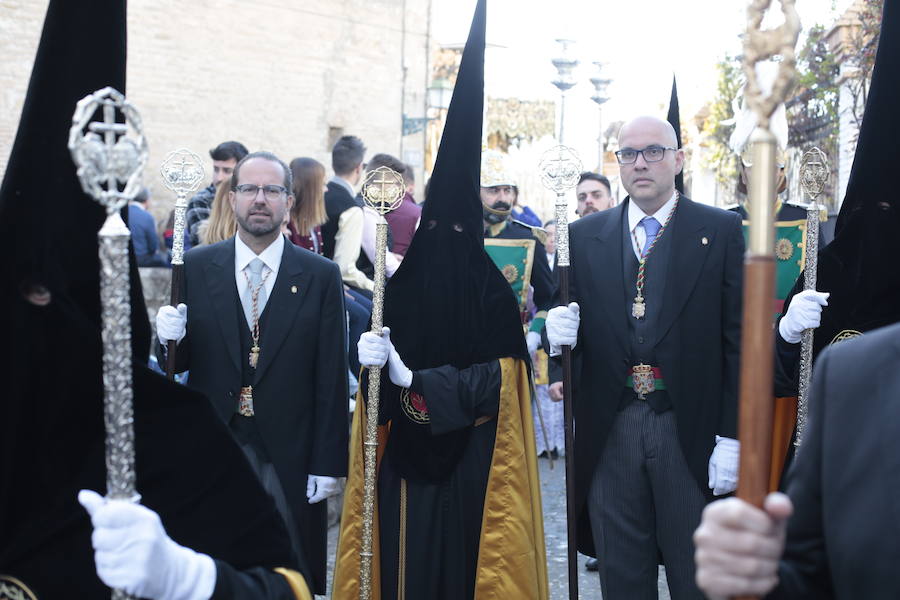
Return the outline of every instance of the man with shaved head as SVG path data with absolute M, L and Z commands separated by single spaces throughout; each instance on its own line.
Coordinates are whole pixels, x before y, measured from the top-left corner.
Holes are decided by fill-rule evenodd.
M 703 598 L 694 581 L 692 535 L 707 501 L 736 488 L 738 456 L 736 431 L 743 241 L 740 218 L 736 214 L 699 204 L 676 192 L 674 178 L 683 169 L 684 157 L 670 123 L 646 116 L 633 119 L 620 128 L 618 158 L 621 180 L 629 196 L 618 206 L 583 217 L 570 225 L 570 305 L 552 308 L 545 324 L 551 357 L 559 355 L 561 345 L 573 346 L 574 414 L 578 425 L 575 438 L 575 484 L 579 550 L 598 559 L 603 598 L 636 600 L 657 599 L 657 563 L 662 560 L 673 600 Z

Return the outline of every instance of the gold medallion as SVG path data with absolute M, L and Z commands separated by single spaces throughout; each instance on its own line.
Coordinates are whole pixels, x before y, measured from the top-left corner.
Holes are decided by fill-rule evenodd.
M 37 596 L 21 581 L 14 577 L 7 575 L 0 574 L 0 600 L 37 600 Z
M 259 356 L 260 349 L 258 345 L 254 345 L 251 349 L 249 356 L 249 365 L 255 369 L 257 365 Z
M 854 330 L 841 330 L 832 340 L 829 344 L 833 344 L 857 337 L 862 335 L 862 332 Z
M 644 300 L 642 296 L 636 296 L 632 308 L 632 315 L 634 318 L 641 319 L 645 316 L 646 306 Z
M 405 415 L 414 423 L 422 425 L 430 423 L 430 417 L 427 406 L 422 396 L 406 388 L 403 388 L 400 396 L 402 409 Z
M 239 414 L 246 417 L 250 417 L 255 416 L 253 401 L 253 390 L 252 386 L 246 386 L 241 388 L 239 407 Z
M 637 394 L 639 399 L 646 400 L 646 395 L 655 391 L 655 377 L 651 366 L 640 363 L 632 368 L 632 385 L 634 390 Z
M 508 283 L 512 284 L 518 280 L 519 276 L 519 272 L 517 266 L 510 264 L 508 264 L 503 267 L 501 271 Z
M 794 247 L 791 241 L 785 238 L 779 238 L 775 245 L 775 255 L 778 259 L 783 261 L 788 260 L 794 255 Z

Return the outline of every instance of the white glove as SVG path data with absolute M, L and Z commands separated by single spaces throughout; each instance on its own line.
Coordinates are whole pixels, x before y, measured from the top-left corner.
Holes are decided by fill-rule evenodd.
M 309 504 L 314 504 L 333 496 L 337 495 L 340 491 L 340 486 L 339 479 L 333 477 L 312 475 L 308 475 L 307 490 L 306 492 Z
M 123 590 L 136 597 L 158 600 L 208 600 L 213 594 L 217 575 L 214 561 L 208 556 L 179 545 L 168 537 L 157 513 L 144 506 L 121 500 L 108 500 L 91 490 L 80 490 L 78 500 L 90 515 L 94 528 L 92 540 L 98 577 L 109 587 Z
M 358 355 L 360 364 L 369 368 L 376 367 L 380 368 L 388 364 L 390 380 L 396 385 L 407 388 L 412 384 L 413 373 L 403 362 L 390 340 L 390 327 L 383 327 L 381 336 L 373 332 L 363 333 L 358 343 Z
M 574 348 L 577 343 L 577 338 L 580 321 L 580 308 L 577 303 L 573 302 L 566 307 L 561 306 L 553 308 L 549 311 L 545 325 L 550 346 L 550 356 L 558 356 L 561 352 L 561 346 L 567 345 Z
M 739 441 L 731 438 L 716 436 L 716 444 L 709 460 L 708 471 L 709 480 L 708 485 L 715 495 L 722 495 L 733 491 L 737 488 L 740 445 Z
M 803 330 L 820 327 L 822 307 L 829 305 L 827 299 L 831 293 L 809 290 L 804 290 L 793 297 L 786 312 L 779 322 L 779 333 L 784 340 L 790 343 L 800 343 Z
M 160 343 L 165 346 L 169 340 L 174 340 L 179 344 L 186 334 L 187 308 L 184 303 L 180 303 L 177 308 L 170 305 L 164 305 L 159 310 L 156 317 L 156 325 L 157 333 Z
M 541 344 L 541 337 L 539 333 L 534 331 L 528 331 L 526 335 L 526 344 L 529 354 L 533 354 L 540 348 Z

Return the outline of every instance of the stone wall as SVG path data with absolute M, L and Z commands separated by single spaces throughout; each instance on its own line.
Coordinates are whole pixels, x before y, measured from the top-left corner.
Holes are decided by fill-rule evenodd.
M 208 160 L 208 150 L 223 140 L 238 139 L 252 150 L 267 149 L 288 160 L 297 156 L 312 156 L 330 167 L 330 147 L 339 134 L 360 135 L 370 153 L 385 152 L 420 161 L 425 138 L 422 133 L 402 137 L 402 112 L 416 118 L 425 115 L 425 94 L 429 82 L 430 0 L 259 0 L 252 2 L 237 0 L 143 0 L 129 3 L 128 96 L 141 112 L 152 151 L 146 180 L 154 193 L 150 209 L 162 219 L 174 200 L 159 180 L 158 167 L 168 152 L 184 145 Z M 4 171 L 19 119 L 48 0 L 4 0 L 0 5 L 0 51 L 5 66 L 0 72 L 0 171 Z M 421 187 L 423 179 L 420 165 L 417 180 Z

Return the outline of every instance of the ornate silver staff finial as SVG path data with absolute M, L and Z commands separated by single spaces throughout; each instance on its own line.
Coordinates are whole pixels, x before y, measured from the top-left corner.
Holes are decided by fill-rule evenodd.
M 557 265 L 562 266 L 569 266 L 568 206 L 565 196 L 566 192 L 576 186 L 583 168 L 582 163 L 575 151 L 571 148 L 563 145 L 557 145 L 544 152 L 539 165 L 539 169 L 542 183 L 548 189 L 556 193 L 555 214 L 557 225 L 556 243 Z
M 824 152 L 815 146 L 803 154 L 800 170 L 800 185 L 809 199 L 807 210 L 806 233 L 803 268 L 805 290 L 815 290 L 817 283 L 817 268 L 820 207 L 816 199 L 823 191 L 830 174 L 829 162 Z M 805 329 L 801 337 L 801 347 L 797 421 L 797 429 L 794 443 L 797 448 L 802 444 L 808 412 L 808 394 L 812 376 L 814 329 Z
M 135 502 L 141 498 L 136 490 L 134 446 L 130 291 L 128 246 L 130 232 L 118 212 L 140 191 L 142 170 L 148 160 L 148 149 L 137 110 L 115 89 L 107 87 L 83 98 L 76 106 L 68 143 L 82 188 L 107 210 L 107 219 L 98 233 L 101 279 L 104 403 L 106 443 L 107 497 Z M 114 589 L 113 600 L 129 598 L 123 591 Z M 91 121 L 98 109 L 102 112 L 102 121 Z M 117 112 L 124 116 L 124 124 L 116 120 Z
M 200 157 L 188 149 L 182 148 L 169 153 L 161 165 L 160 172 L 166 187 L 177 195 L 174 207 L 173 245 L 172 252 L 172 265 L 183 265 L 184 243 L 185 215 L 187 207 L 188 195 L 195 191 L 204 179 L 204 169 Z
M 386 166 L 382 166 L 367 173 L 362 188 L 362 196 L 367 205 L 380 215 L 376 228 L 376 242 L 372 318 L 372 331 L 381 336 L 383 323 L 385 276 L 385 255 L 387 251 L 388 222 L 382 216 L 400 207 L 405 191 L 405 182 L 400 174 Z M 372 593 L 372 571 L 375 491 L 376 485 L 376 465 L 377 433 L 380 395 L 380 369 L 368 369 L 368 393 L 366 429 L 364 447 L 364 481 L 362 547 L 360 551 L 360 600 L 368 600 Z

